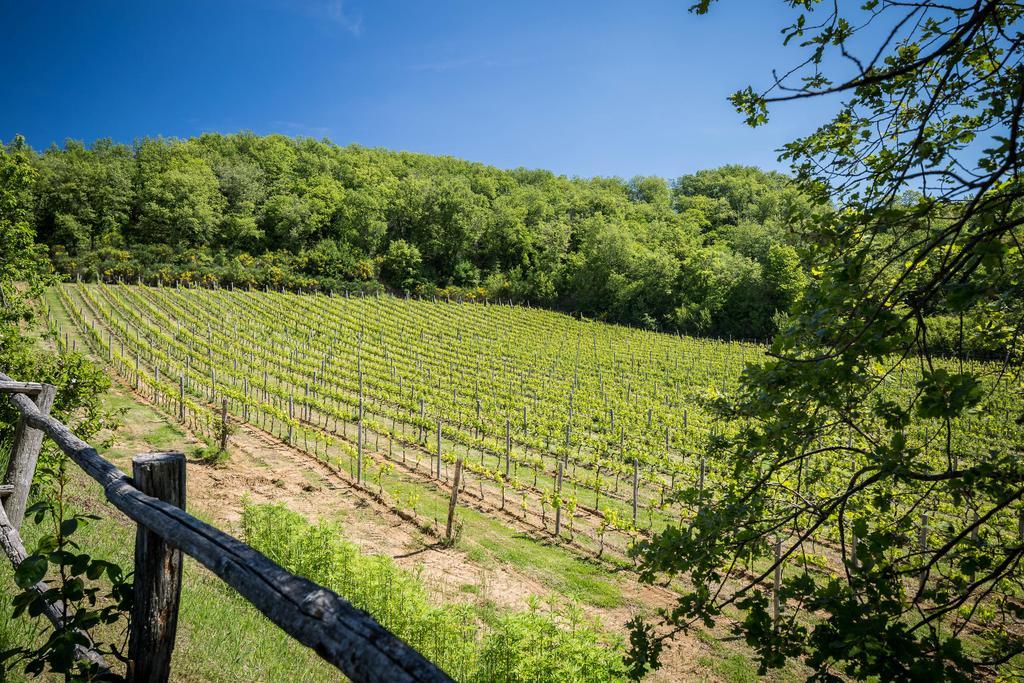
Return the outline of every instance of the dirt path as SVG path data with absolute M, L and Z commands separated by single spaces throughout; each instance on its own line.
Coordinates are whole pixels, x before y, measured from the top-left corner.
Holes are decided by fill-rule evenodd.
M 527 576 L 504 569 L 497 571 L 469 562 L 463 553 L 444 548 L 370 496 L 356 490 L 327 466 L 251 430 L 244 428 L 232 436 L 231 455 L 224 464 L 215 466 L 190 466 L 189 500 L 220 524 L 237 531 L 244 499 L 256 503 L 281 503 L 312 520 L 326 519 L 340 522 L 346 538 L 357 544 L 364 553 L 385 555 L 393 558 L 403 568 L 420 571 L 426 583 L 448 600 L 471 597 L 488 600 L 500 607 L 523 609 L 529 596 L 546 594 L 544 586 Z

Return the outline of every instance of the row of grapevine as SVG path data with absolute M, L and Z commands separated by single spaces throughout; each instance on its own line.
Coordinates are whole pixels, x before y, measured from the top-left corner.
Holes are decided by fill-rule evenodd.
M 728 468 L 706 462 L 702 454 L 714 433 L 726 434 L 737 425 L 716 424 L 706 403 L 733 390 L 744 364 L 759 359 L 762 350 L 752 345 L 682 338 L 581 320 L 540 310 L 504 305 L 440 303 L 384 297 L 356 298 L 243 291 L 98 285 L 65 286 L 59 293 L 66 307 L 123 376 L 154 391 L 170 408 L 210 426 L 224 400 L 231 414 L 323 459 L 336 462 L 360 483 L 369 477 L 384 494 L 384 480 L 397 466 L 426 486 L 446 486 L 456 458 L 464 461 L 463 489 L 511 521 L 551 530 L 581 550 L 601 555 L 607 547 L 622 553 L 634 539 L 691 517 L 730 481 Z M 932 440 L 948 437 L 967 454 L 982 444 L 998 445 L 1019 436 L 1019 429 L 995 419 L 968 419 L 950 436 L 924 421 L 909 428 L 906 436 L 927 451 Z M 893 506 L 905 505 L 927 543 L 943 542 L 949 527 L 979 513 L 949 500 L 912 501 L 893 491 Z M 824 441 L 821 454 L 795 484 L 798 494 L 811 498 L 842 484 L 856 461 L 834 462 Z M 821 528 L 814 537 L 824 565 L 835 560 L 838 546 L 850 547 L 849 528 Z M 917 378 L 908 371 L 886 377 L 884 393 L 913 392 Z M 872 435 L 837 431 L 833 443 L 868 444 Z M 1007 402 L 1007 394 L 996 391 L 990 400 Z

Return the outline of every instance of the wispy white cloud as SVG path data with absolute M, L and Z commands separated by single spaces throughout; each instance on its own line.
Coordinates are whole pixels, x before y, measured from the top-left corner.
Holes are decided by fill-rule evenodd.
M 363 16 L 353 8 L 350 0 L 270 0 L 271 3 L 285 10 L 297 13 L 316 21 L 336 26 L 355 37 L 360 37 L 364 31 Z
M 341 27 L 353 35 L 357 37 L 361 35 L 363 31 L 363 23 L 361 15 L 347 8 L 345 0 L 329 0 L 322 7 L 324 13 L 327 18 Z

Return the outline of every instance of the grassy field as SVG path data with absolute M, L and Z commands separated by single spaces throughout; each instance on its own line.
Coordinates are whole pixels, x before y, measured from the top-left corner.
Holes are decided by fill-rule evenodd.
M 270 626 L 265 618 L 217 578 L 191 560 L 186 558 L 181 604 L 178 636 L 172 675 L 176 681 L 228 681 L 249 680 L 282 681 L 316 681 L 337 680 L 337 674 L 311 651 Z M 138 403 L 121 391 L 114 391 L 104 402 L 109 409 L 124 411 L 124 427 L 118 431 L 115 445 L 102 455 L 129 472 L 131 455 L 158 450 L 179 450 L 192 454 L 203 445 L 166 421 L 149 407 Z M 136 527 L 105 503 L 101 488 L 79 469 L 72 467 L 69 503 L 73 508 L 98 514 L 100 519 L 89 524 L 80 532 L 78 542 L 91 553 L 130 568 Z M 24 617 L 11 622 L 6 599 L 0 617 L 0 642 L 25 641 L 38 636 L 37 629 L 49 623 L 30 624 Z M 13 594 L 14 588 L 11 567 L 5 563 L 0 570 L 0 581 L 5 595 Z M 26 546 L 31 548 L 38 531 L 30 521 L 23 528 Z M 9 672 L 7 680 L 21 680 L 17 672 Z M 203 510 L 193 508 L 189 511 L 204 519 Z M 121 634 L 107 633 L 117 643 Z

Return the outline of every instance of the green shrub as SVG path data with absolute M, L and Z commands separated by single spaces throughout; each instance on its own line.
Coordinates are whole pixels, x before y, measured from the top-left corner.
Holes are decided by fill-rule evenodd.
M 354 544 L 344 539 L 338 524 L 323 522 L 314 525 L 282 505 L 245 505 L 242 521 L 245 541 L 285 568 L 328 587 L 366 612 L 457 680 L 513 683 L 523 681 L 613 681 L 624 679 L 619 642 L 612 642 L 573 605 L 560 609 L 553 605 L 545 612 L 535 600 L 528 611 L 500 613 L 484 624 L 469 605 L 436 605 L 431 603 L 424 585 L 416 575 L 398 567 L 390 557 L 362 554 Z

